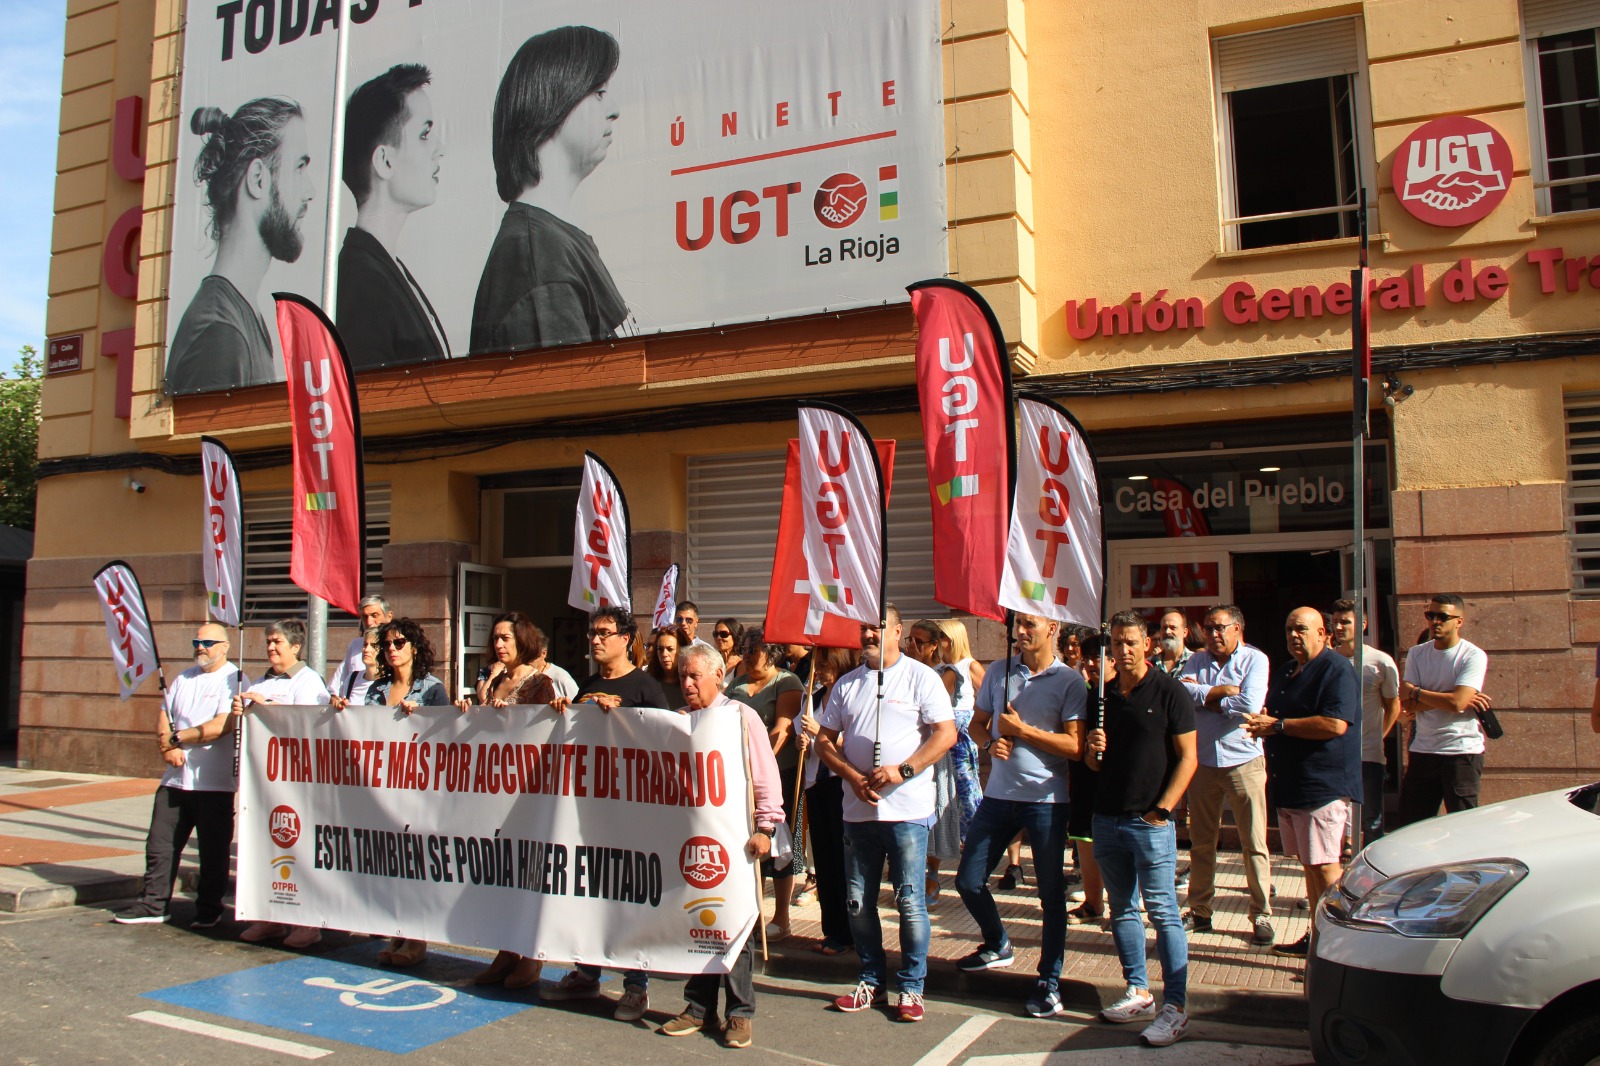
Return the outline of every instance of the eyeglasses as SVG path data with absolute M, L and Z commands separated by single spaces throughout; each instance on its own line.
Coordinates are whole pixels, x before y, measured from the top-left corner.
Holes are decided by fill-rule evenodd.
M 689 615 L 678 615 L 675 619 L 675 623 L 681 625 L 689 625 L 696 624 L 698 620 L 695 616 Z
M 914 635 L 909 638 L 909 644 L 918 647 L 926 647 L 936 645 L 936 640 L 920 638 Z
M 402 637 L 384 641 L 380 641 L 380 645 L 388 648 L 392 650 L 397 650 L 406 647 L 409 639 Z
M 1210 633 L 1222 633 L 1233 627 L 1236 623 L 1231 622 L 1219 624 L 1206 624 L 1201 627 L 1203 632 Z
M 1453 615 L 1441 612 L 1428 611 L 1424 613 L 1424 618 L 1430 622 L 1444 622 L 1450 620 L 1460 620 L 1463 616 Z
M 226 644 L 227 640 L 213 639 L 192 639 L 193 647 L 197 650 L 208 650 L 219 644 Z
M 725 630 L 718 630 L 713 633 L 717 640 L 730 640 L 733 638 L 733 634 L 729 631 Z
M 619 630 L 603 630 L 591 628 L 587 631 L 587 635 L 592 638 L 605 639 L 619 635 Z

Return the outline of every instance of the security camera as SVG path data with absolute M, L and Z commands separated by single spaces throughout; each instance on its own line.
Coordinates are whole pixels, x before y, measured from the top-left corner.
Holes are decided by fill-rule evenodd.
M 131 491 L 137 494 L 143 494 L 146 490 L 146 486 L 141 482 L 135 479 L 130 478 L 128 482 L 128 486 Z

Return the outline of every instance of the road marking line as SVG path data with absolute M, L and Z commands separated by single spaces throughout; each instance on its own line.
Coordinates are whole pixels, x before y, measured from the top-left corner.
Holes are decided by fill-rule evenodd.
M 967 1019 L 943 1040 L 916 1062 L 915 1066 L 948 1066 L 964 1051 L 981 1037 L 998 1019 L 991 1016 L 974 1016 Z
M 325 1049 L 155 1011 L 140 1011 L 128 1017 L 173 1029 L 276 1052 L 307 1060 L 319 1059 L 334 1053 L 329 1049 Z

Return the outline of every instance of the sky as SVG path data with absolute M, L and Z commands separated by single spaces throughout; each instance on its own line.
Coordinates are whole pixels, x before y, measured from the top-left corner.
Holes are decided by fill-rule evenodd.
M 12 164 L 0 172 L 0 256 L 0 372 L 10 373 L 22 344 L 43 350 L 61 86 L 66 0 L 5 0 L 6 32 L 0 36 L 0 69 L 6 72 L 7 91 L 0 99 L 0 143 L 6 144 Z

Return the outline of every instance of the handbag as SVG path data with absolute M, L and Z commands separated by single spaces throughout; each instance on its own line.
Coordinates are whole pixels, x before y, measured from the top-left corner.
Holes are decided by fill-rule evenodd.
M 1504 736 L 1504 731 L 1494 710 L 1490 708 L 1476 712 L 1479 723 L 1486 737 L 1490 740 L 1498 740 Z

